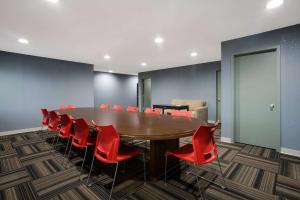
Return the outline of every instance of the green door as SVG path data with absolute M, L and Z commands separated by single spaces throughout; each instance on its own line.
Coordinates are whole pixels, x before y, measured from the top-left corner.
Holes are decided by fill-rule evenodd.
M 143 79 L 143 109 L 148 108 L 146 107 L 151 107 L 151 79 Z
M 238 142 L 272 148 L 279 150 L 280 144 L 280 118 L 279 85 L 279 65 L 276 50 L 271 51 L 245 55 L 235 57 L 235 140 Z
M 216 95 L 217 99 L 216 98 L 217 105 L 217 121 L 218 119 L 221 123 L 221 72 L 219 69 L 217 72 L 217 97 Z

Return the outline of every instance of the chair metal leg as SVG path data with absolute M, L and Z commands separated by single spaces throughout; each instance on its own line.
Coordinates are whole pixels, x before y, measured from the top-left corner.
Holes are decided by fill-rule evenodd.
M 220 171 L 223 181 L 223 184 L 225 185 L 221 186 L 222 189 L 226 189 L 226 184 L 223 172 L 222 171 L 221 165 L 220 162 L 219 157 L 217 154 L 217 159 Z
M 167 183 L 166 181 L 167 177 L 167 162 L 168 156 L 166 153 L 165 158 L 165 186 Z
M 59 137 L 58 135 L 55 143 L 53 147 L 54 153 L 56 151 L 56 147 L 58 143 L 59 139 Z
M 85 150 L 85 152 L 83 160 L 80 171 L 79 180 L 82 173 L 82 171 L 85 161 L 88 148 L 86 145 Z
M 143 163 L 144 161 L 143 166 L 144 164 L 143 168 L 144 166 L 144 186 L 146 183 L 146 164 L 145 153 L 143 153 Z
M 70 147 L 69 151 L 68 156 L 66 160 L 66 165 L 69 159 L 72 147 L 72 141 Z
M 89 181 L 92 170 L 95 158 L 95 155 L 93 155 L 92 163 L 91 164 L 89 173 L 86 184 L 89 186 L 93 185 L 91 184 L 93 183 L 89 184 Z
M 111 199 L 112 194 L 115 182 L 116 176 L 117 176 L 118 166 L 119 162 L 118 164 L 118 161 L 116 167 L 113 181 L 111 190 L 109 198 L 109 200 Z
M 196 176 L 195 175 L 196 179 L 198 186 L 199 184 L 198 189 L 200 193 L 200 199 L 202 200 L 203 198 L 202 194 L 200 190 L 200 186 L 199 183 L 200 185 L 198 176 Z
M 66 156 L 67 150 L 68 149 L 71 138 L 70 136 L 68 139 L 68 140 L 66 148 L 64 154 L 64 158 Z

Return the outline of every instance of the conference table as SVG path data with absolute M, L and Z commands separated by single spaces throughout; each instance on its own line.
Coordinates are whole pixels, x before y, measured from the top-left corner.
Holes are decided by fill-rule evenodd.
M 109 109 L 102 109 L 95 107 L 88 107 L 84 108 L 79 108 L 63 110 L 56 110 L 61 114 L 67 114 L 76 119 L 81 118 L 85 119 L 90 126 L 93 126 L 92 121 L 93 120 L 99 125 L 113 125 L 121 136 L 124 137 L 141 140 L 150 140 L 150 158 L 149 163 L 147 163 L 149 169 L 148 173 L 150 177 L 156 179 L 162 176 L 164 172 L 165 151 L 179 148 L 179 139 L 185 137 L 191 136 L 196 129 L 201 125 L 205 125 L 206 123 L 199 119 L 180 117 L 176 117 L 168 115 L 163 115 L 147 114 L 140 112 L 114 111 Z M 179 160 L 175 159 L 170 159 L 169 166 L 176 164 Z

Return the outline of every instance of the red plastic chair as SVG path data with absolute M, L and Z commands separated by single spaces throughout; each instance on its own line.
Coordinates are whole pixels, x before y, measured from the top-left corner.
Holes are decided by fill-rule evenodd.
M 146 108 L 144 112 L 144 113 L 148 114 L 152 114 L 161 115 L 162 110 L 158 108 L 153 109 L 151 108 Z
M 127 112 L 138 112 L 139 110 L 139 108 L 134 106 L 128 106 L 127 108 Z
M 113 108 L 114 111 L 123 111 L 123 107 L 120 105 L 114 105 Z
M 64 156 L 66 155 L 67 149 L 68 149 L 71 137 L 71 130 L 73 123 L 73 118 L 70 116 L 66 114 L 62 114 L 64 115 L 60 115 L 60 127 L 56 142 L 54 146 L 54 150 L 60 138 L 63 139 L 68 139 L 67 145 L 65 151 Z
M 171 110 L 171 116 L 181 117 L 185 117 L 190 118 L 192 117 L 192 111 L 178 110 Z
M 107 104 L 102 104 L 98 107 L 100 107 L 100 109 L 109 109 L 109 105 Z
M 110 194 L 109 199 L 111 199 L 111 197 L 113 190 L 115 181 L 117 174 L 119 162 L 128 160 L 129 159 L 138 155 L 141 154 L 143 155 L 144 163 L 144 181 L 146 181 L 145 160 L 145 156 L 144 151 L 133 147 L 122 144 L 120 144 L 120 136 L 112 125 L 106 126 L 99 126 L 94 123 L 96 122 L 93 122 L 97 130 L 98 134 L 93 158 L 90 170 L 87 181 L 88 186 L 90 186 L 94 183 L 89 184 L 88 185 L 90 176 L 93 166 L 95 158 L 100 161 L 105 163 L 116 164 L 116 168 L 115 170 L 114 177 Z
M 190 163 L 196 165 L 201 165 L 211 163 L 217 159 L 220 171 L 224 182 L 224 186 L 220 185 L 216 183 L 206 179 L 203 177 L 198 175 L 191 172 L 187 172 L 187 174 L 191 174 L 195 175 L 198 183 L 198 178 L 201 178 L 211 183 L 215 184 L 224 189 L 225 189 L 225 181 L 221 167 L 218 155 L 217 147 L 214 138 L 214 133 L 218 125 L 218 121 L 212 126 L 200 126 L 194 134 L 192 138 L 192 144 L 187 144 L 176 150 L 171 151 L 167 151 L 165 154 L 166 159 L 165 160 L 165 183 L 166 185 L 167 171 L 167 162 L 168 156 L 173 156 Z
M 69 104 L 65 107 L 67 107 L 67 109 L 75 109 L 77 107 L 73 104 Z
M 43 108 L 41 109 L 42 115 L 42 123 L 41 132 L 44 126 L 48 126 L 49 122 L 49 111 L 47 109 Z
M 64 110 L 68 109 L 66 105 L 60 105 L 59 108 L 59 110 Z
M 49 114 L 49 120 L 48 127 L 48 131 L 58 131 L 59 115 L 54 111 L 50 111 Z
M 85 152 L 83 160 L 80 171 L 79 178 L 81 175 L 81 173 L 85 162 L 87 151 L 89 146 L 93 146 L 95 143 L 95 139 L 90 137 L 89 136 L 89 126 L 85 120 L 83 119 L 75 119 L 74 121 L 73 119 L 74 127 L 74 135 L 72 136 L 72 140 L 69 152 L 67 157 L 69 160 L 70 153 L 72 149 L 73 146 L 77 148 L 84 149 L 85 149 Z

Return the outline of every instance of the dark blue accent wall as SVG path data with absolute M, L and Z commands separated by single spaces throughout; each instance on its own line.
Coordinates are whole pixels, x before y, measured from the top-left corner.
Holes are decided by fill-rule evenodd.
M 65 61 L 19 54 L 0 51 L 0 132 L 5 131 L 29 128 L 40 126 L 41 118 L 40 108 L 45 107 L 51 109 L 56 109 L 62 104 L 74 104 L 79 107 L 90 106 L 94 106 L 93 85 L 93 65 Z
M 230 138 L 234 138 L 233 101 L 233 56 L 240 53 L 252 52 L 258 50 L 269 49 L 273 47 L 280 47 L 281 87 L 281 147 L 291 149 L 300 150 L 300 137 L 299 130 L 300 108 L 299 104 L 300 102 L 300 45 L 300 25 L 296 25 L 294 26 L 288 27 L 247 37 L 224 42 L 222 44 L 222 136 Z
M 138 80 L 137 76 L 133 75 L 118 74 L 112 73 L 98 72 L 94 72 L 94 97 L 95 107 L 99 106 L 102 103 L 107 103 L 111 105 L 117 104 L 126 107 L 130 105 L 135 107 L 137 104 L 137 86 Z
M 166 69 L 146 72 L 138 73 L 140 84 L 142 79 L 147 78 L 151 78 L 151 87 L 152 91 L 151 98 L 151 104 L 170 104 L 172 99 L 195 99 L 206 100 L 208 107 L 208 120 L 216 120 L 216 71 L 221 68 L 221 62 L 219 61 L 217 62 L 213 62 L 180 67 Z

